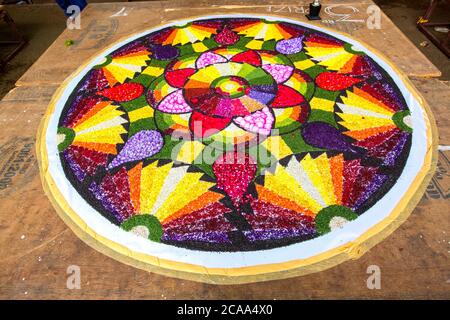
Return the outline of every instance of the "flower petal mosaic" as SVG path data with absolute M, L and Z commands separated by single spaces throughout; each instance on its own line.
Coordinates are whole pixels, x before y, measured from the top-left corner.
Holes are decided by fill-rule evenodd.
M 410 99 L 409 93 L 402 81 L 387 65 L 356 41 L 292 20 L 235 16 L 219 16 L 176 23 L 141 33 L 115 45 L 81 68 L 64 87 L 45 133 L 50 171 L 72 211 L 79 213 L 88 226 L 104 236 L 129 248 L 160 258 L 211 267 L 239 267 L 288 261 L 321 253 L 344 242 L 332 243 L 343 231 L 355 238 L 389 215 L 417 173 L 408 164 L 413 154 L 423 149 L 427 142 L 413 137 L 416 131 L 426 127 L 420 105 Z

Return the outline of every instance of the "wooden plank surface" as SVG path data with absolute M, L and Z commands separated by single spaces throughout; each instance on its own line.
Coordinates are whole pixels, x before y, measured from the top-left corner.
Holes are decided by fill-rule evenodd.
M 433 110 L 438 128 L 440 128 L 439 133 L 439 144 L 443 146 L 450 146 L 450 82 L 445 82 L 429 79 L 413 79 L 412 81 L 414 85 L 424 97 Z
M 66 30 L 37 62 L 16 84 L 22 86 L 11 91 L 0 103 L 0 123 L 9 134 L 0 134 L 0 243 L 8 245 L 0 245 L 0 298 L 77 298 L 234 299 L 363 298 L 450 298 L 450 282 L 448 250 L 450 219 L 449 220 L 450 152 L 441 152 L 439 168 L 424 197 L 410 217 L 397 231 L 358 260 L 346 262 L 324 272 L 291 279 L 236 286 L 215 286 L 170 278 L 142 271 L 117 262 L 90 248 L 75 236 L 58 217 L 42 190 L 34 149 L 37 127 L 51 97 L 58 85 L 86 59 L 117 39 L 161 23 L 202 14 L 216 14 L 237 11 L 255 13 L 269 13 L 304 20 L 301 5 L 277 5 L 276 1 L 268 1 L 258 6 L 242 7 L 242 2 L 225 2 L 227 7 L 211 6 L 205 0 L 183 3 L 171 2 L 171 7 L 160 2 L 100 4 L 91 5 L 82 13 L 82 30 Z M 335 21 L 334 25 L 326 25 L 348 33 L 378 48 L 411 76 L 439 76 L 439 72 L 400 32 L 383 14 L 381 30 L 369 30 L 363 22 Z M 450 145 L 449 117 L 450 103 L 448 86 L 434 79 L 415 79 L 414 83 L 426 98 L 435 113 L 440 131 L 440 145 Z M 340 14 L 347 12 L 353 7 L 360 11 L 351 15 L 352 20 L 367 19 L 366 9 L 371 1 L 362 1 L 357 4 L 340 1 L 341 6 L 329 12 Z M 368 265 L 381 266 L 382 290 L 369 290 L 366 285 Z M 81 290 L 70 290 L 66 288 L 67 268 L 71 265 L 81 266 Z M 110 17 L 120 11 L 124 6 L 127 16 Z M 73 47 L 63 46 L 66 39 L 76 40 Z M 335 20 L 343 17 L 334 15 Z
M 8 128 L 8 135 L 0 134 L 0 193 L 0 298 L 52 299 L 73 298 L 96 299 L 108 298 L 197 299 L 289 299 L 312 298 L 450 298 L 450 281 L 448 251 L 450 223 L 449 216 L 450 152 L 440 152 L 438 171 L 429 186 L 426 194 L 406 222 L 390 236 L 357 260 L 346 262 L 326 271 L 297 278 L 245 285 L 219 286 L 180 280 L 149 273 L 117 262 L 87 246 L 72 233 L 59 218 L 42 190 L 34 149 L 36 132 L 55 86 L 33 87 L 17 87 L 0 102 L 0 122 L 3 128 Z M 413 81 L 429 103 L 436 116 L 442 141 L 450 141 L 448 114 L 450 103 L 448 86 L 434 79 Z M 376 264 L 381 270 L 381 290 L 371 290 L 366 287 L 367 267 Z M 81 289 L 67 290 L 67 268 L 72 265 L 79 266 L 81 271 Z M 9 183 L 4 183 L 5 176 L 11 176 Z
M 258 5 L 251 4 L 247 1 L 207 1 L 190 0 L 186 1 L 115 3 L 100 3 L 90 4 L 81 14 L 81 30 L 65 30 L 32 67 L 17 81 L 16 86 L 59 84 L 86 60 L 117 40 L 146 29 L 172 21 L 203 15 L 234 13 L 268 14 L 291 18 L 301 21 L 308 21 L 304 16 L 308 1 L 287 1 L 282 4 L 275 0 L 257 1 Z M 329 27 L 348 34 L 376 48 L 390 59 L 410 77 L 439 77 L 441 73 L 407 38 L 392 22 L 385 14 L 381 12 L 380 29 L 369 29 L 367 22 L 369 16 L 368 7 L 374 4 L 370 1 L 323 0 L 322 21 L 312 23 L 321 26 Z M 64 43 L 69 39 L 74 41 L 74 45 L 67 47 Z

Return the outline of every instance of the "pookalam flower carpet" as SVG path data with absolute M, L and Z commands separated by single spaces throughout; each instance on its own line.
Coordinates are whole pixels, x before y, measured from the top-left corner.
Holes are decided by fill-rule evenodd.
M 263 278 L 268 274 L 298 269 L 314 272 L 347 259 L 366 241 L 376 239 L 405 215 L 408 201 L 418 192 L 426 174 L 431 170 L 431 124 L 421 99 L 398 70 L 358 41 L 326 29 L 282 18 L 227 15 L 204 17 L 170 24 L 139 33 L 115 44 L 78 69 L 62 86 L 54 98 L 42 124 L 38 149 L 45 189 L 61 216 L 83 240 L 117 259 L 152 271 L 152 265 L 165 270 L 240 278 L 239 283 Z M 328 261 L 344 253 L 346 257 Z

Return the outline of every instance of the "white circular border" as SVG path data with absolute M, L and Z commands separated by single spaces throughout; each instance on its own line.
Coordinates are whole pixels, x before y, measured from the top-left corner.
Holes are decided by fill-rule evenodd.
M 65 200 L 77 215 L 96 233 L 116 243 L 126 247 L 132 251 L 172 261 L 202 266 L 208 268 L 236 268 L 269 264 L 283 263 L 294 260 L 305 259 L 324 253 L 353 241 L 390 215 L 399 201 L 405 194 L 424 164 L 425 157 L 427 150 L 427 129 L 424 117 L 424 111 L 417 100 L 394 70 L 387 63 L 358 42 L 343 35 L 316 26 L 285 18 L 242 14 L 225 14 L 219 15 L 204 16 L 170 23 L 160 27 L 150 29 L 130 37 L 100 53 L 80 72 L 74 76 L 70 82 L 63 90 L 59 98 L 55 103 L 55 108 L 50 118 L 45 134 L 45 140 L 48 156 L 48 171 Z M 181 248 L 174 246 L 153 242 L 125 231 L 106 219 L 87 203 L 67 179 L 64 173 L 57 148 L 56 135 L 60 115 L 69 96 L 87 72 L 94 66 L 100 63 L 104 56 L 126 44 L 144 35 L 172 26 L 180 26 L 192 21 L 212 19 L 215 18 L 257 18 L 272 21 L 283 21 L 326 33 L 351 44 L 359 47 L 392 77 L 406 101 L 411 113 L 413 125 L 412 143 L 409 156 L 402 173 L 393 187 L 373 206 L 355 220 L 348 223 L 341 229 L 333 231 L 317 238 L 294 244 L 272 249 L 241 252 L 221 252 L 201 251 Z

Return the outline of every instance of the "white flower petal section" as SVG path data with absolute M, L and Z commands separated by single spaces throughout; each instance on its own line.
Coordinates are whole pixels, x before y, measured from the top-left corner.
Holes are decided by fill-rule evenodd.
M 286 170 L 297 182 L 310 196 L 312 198 L 319 204 L 322 208 L 327 206 L 327 205 L 323 198 L 320 194 L 320 191 L 316 187 L 313 182 L 310 178 L 307 171 L 302 165 L 295 157 L 292 157 L 287 166 L 286 165 Z
M 366 116 L 376 117 L 379 118 L 390 119 L 393 117 L 391 116 L 379 113 L 369 110 L 349 105 L 341 103 L 336 103 L 343 112 L 344 113 L 357 115 Z
M 332 231 L 343 228 L 345 224 L 349 222 L 348 220 L 342 217 L 338 216 L 335 216 L 330 220 L 329 225 L 329 226 L 331 230 Z
M 411 115 L 408 115 L 403 118 L 403 123 L 408 126 L 408 127 L 413 128 L 412 118 Z

